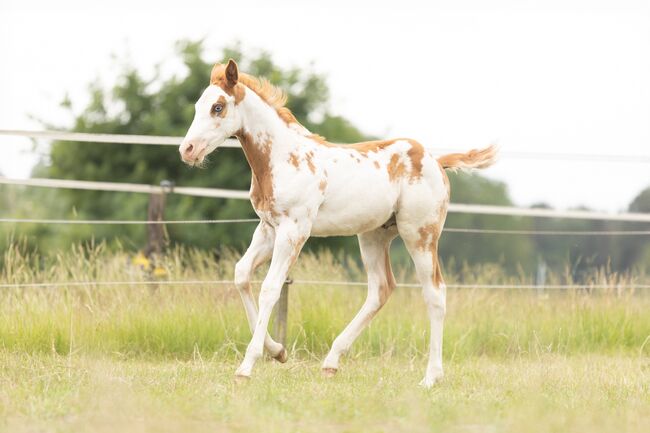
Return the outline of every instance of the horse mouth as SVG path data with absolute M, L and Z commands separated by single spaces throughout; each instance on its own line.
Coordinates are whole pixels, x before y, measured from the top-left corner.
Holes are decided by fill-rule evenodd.
M 202 149 L 197 153 L 191 157 L 186 159 L 187 158 L 181 157 L 181 158 L 183 162 L 187 165 L 191 167 L 202 166 L 200 165 L 204 163 L 205 157 L 207 153 L 207 145 L 206 147 Z

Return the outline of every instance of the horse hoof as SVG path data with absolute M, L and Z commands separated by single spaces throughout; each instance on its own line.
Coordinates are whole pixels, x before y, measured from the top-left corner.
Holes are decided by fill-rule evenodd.
M 281 351 L 275 356 L 273 358 L 279 362 L 282 363 L 286 363 L 288 359 L 288 353 L 286 349 L 286 348 L 283 347 Z
M 236 374 L 235 377 L 235 381 L 237 384 L 241 384 L 248 383 L 250 380 L 250 376 L 243 375 L 239 374 Z
M 441 373 L 440 375 L 428 378 L 425 377 L 419 384 L 419 386 L 425 389 L 430 389 L 435 385 L 441 381 L 443 377 Z
M 326 367 L 327 368 L 322 368 L 322 372 L 323 376 L 327 378 L 331 378 L 335 376 L 337 372 L 337 370 L 336 368 Z

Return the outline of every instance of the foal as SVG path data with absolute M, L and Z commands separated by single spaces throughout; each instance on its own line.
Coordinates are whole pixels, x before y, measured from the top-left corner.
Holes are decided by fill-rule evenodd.
M 385 303 L 395 287 L 389 256 L 390 243 L 397 235 L 401 236 L 415 265 L 430 320 L 430 344 L 428 365 L 421 385 L 429 387 L 442 377 L 442 341 L 446 299 L 446 291 L 437 257 L 438 240 L 445 220 L 450 194 L 445 168 L 485 168 L 493 163 L 496 151 L 494 147 L 435 158 L 414 139 L 399 139 L 358 143 L 350 145 L 332 144 L 306 130 L 285 106 L 285 94 L 267 81 L 238 72 L 237 64 L 231 59 L 227 65 L 217 64 L 212 69 L 210 83 L 195 105 L 195 117 L 179 150 L 183 161 L 191 166 L 201 164 L 206 156 L 232 135 L 238 137 L 252 172 L 250 199 L 260 222 L 254 233 L 250 247 L 235 267 L 235 284 L 241 295 L 252 334 L 243 362 L 236 371 L 237 376 L 250 377 L 255 361 L 262 356 L 264 347 L 279 362 L 287 361 L 287 350 L 267 334 L 269 318 L 288 273 L 309 236 L 358 235 L 362 259 L 368 275 L 368 298 L 355 317 L 335 340 L 321 368 L 328 377 L 336 373 L 340 358 Z M 261 287 L 258 315 L 250 286 L 251 273 L 270 258 L 272 263 Z

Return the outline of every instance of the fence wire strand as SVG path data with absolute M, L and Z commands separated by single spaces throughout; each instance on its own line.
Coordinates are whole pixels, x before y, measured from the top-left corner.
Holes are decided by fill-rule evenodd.
M 76 224 L 99 225 L 152 225 L 175 224 L 215 224 L 238 223 L 246 223 L 259 222 L 260 220 L 255 218 L 245 219 L 223 219 L 201 220 L 154 220 L 150 221 L 144 220 L 76 220 L 54 219 L 31 219 L 9 218 L 0 218 L 0 223 L 23 223 L 46 224 Z
M 0 129 L 0 136 L 12 136 L 29 138 L 78 142 L 122 144 L 179 146 L 183 138 L 179 136 L 161 136 L 93 133 L 89 133 L 58 131 L 39 131 L 8 129 Z M 650 163 L 650 155 L 612 154 L 595 154 L 573 153 L 506 151 L 500 151 L 500 155 L 507 158 L 524 159 L 540 159 L 568 161 L 589 161 L 605 163 L 624 163 L 645 164 Z M 461 152 L 463 149 L 442 147 L 429 147 L 428 149 L 436 153 Z M 241 147 L 237 139 L 229 138 L 221 147 L 236 148 Z
M 176 186 L 172 184 L 158 185 L 138 184 L 118 182 L 88 181 L 40 178 L 20 179 L 11 179 L 0 176 L 0 184 L 39 187 L 73 189 L 99 191 L 124 192 L 156 194 L 163 194 L 170 193 L 190 196 L 216 198 L 250 200 L 250 195 L 248 191 L 213 188 Z M 455 203 L 449 203 L 448 212 L 453 213 L 461 213 L 545 218 L 559 218 L 643 222 L 650 222 L 650 214 L 638 212 L 610 213 L 584 210 L 563 210 L 521 207 Z
M 178 145 L 182 137 L 73 133 L 54 131 L 0 130 L 0 134 L 53 140 L 152 145 Z M 596 212 L 574 211 L 556 211 L 456 204 L 450 211 L 465 213 L 592 219 L 607 219 L 623 221 L 650 221 L 650 216 L 642 214 L 602 215 Z M 162 286 L 235 285 L 231 280 L 136 280 L 132 281 L 89 281 L 18 283 L 1 283 L 0 289 L 23 288 L 80 287 L 92 286 L 97 287 L 140 285 L 145 286 Z M 173 220 L 146 221 L 140 220 L 81 220 L 25 218 L 0 218 L 0 223 L 30 224 L 99 225 L 156 225 L 258 223 L 257 218 L 239 219 Z M 522 230 L 455 228 L 445 228 L 443 232 L 454 233 L 513 235 L 576 236 L 650 236 L 650 230 L 604 230 L 600 231 L 556 230 Z M 18 180 L 3 179 L 1 183 L 56 187 L 60 188 L 71 187 L 79 188 L 144 192 L 172 192 L 158 186 L 43 179 Z M 521 289 L 554 290 L 650 289 L 650 284 L 638 284 L 630 283 L 626 285 L 601 285 L 577 284 L 554 285 L 506 284 L 448 284 L 447 288 L 470 289 Z M 650 163 L 650 157 L 643 155 L 594 155 L 549 153 L 501 152 L 502 155 L 518 158 L 538 158 L 572 160 L 587 160 L 603 162 L 621 162 Z M 248 198 L 248 192 L 186 187 L 175 187 L 173 192 L 188 195 L 244 199 Z M 366 286 L 367 282 L 355 281 L 294 280 L 293 285 Z M 397 287 L 418 288 L 419 284 L 398 282 Z M 237 140 L 228 140 L 223 147 L 240 147 Z M 438 149 L 445 152 L 449 149 Z
M 249 223 L 259 223 L 260 220 L 255 218 L 241 219 L 220 219 L 198 220 L 154 220 L 150 221 L 144 220 L 76 220 L 54 219 L 32 219 L 10 218 L 0 218 L 0 223 L 35 224 L 104 225 L 165 225 L 208 224 Z M 520 235 L 569 236 L 650 236 L 650 230 L 614 230 L 592 231 L 560 230 L 516 230 L 494 229 L 452 228 L 443 228 L 443 232 L 454 233 L 487 234 Z
M 85 281 L 22 283 L 6 283 L 0 284 L 0 289 L 50 288 L 61 287 L 85 287 L 89 286 L 100 287 L 129 286 L 139 285 L 144 286 L 193 286 L 202 285 L 206 286 L 215 285 L 234 285 L 233 280 L 161 280 L 157 281 L 149 280 L 132 280 L 130 281 Z M 513 284 L 447 284 L 446 288 L 457 289 L 492 289 L 553 290 L 599 290 L 614 289 L 618 290 L 635 289 L 650 289 L 650 284 L 640 283 L 641 284 L 631 283 L 626 285 L 614 284 L 609 285 L 603 284 L 575 284 L 553 285 Z M 318 280 L 305 280 L 297 279 L 291 281 L 290 285 L 315 286 L 333 286 L 366 287 L 368 282 L 358 281 Z M 413 283 L 397 283 L 397 287 L 408 288 L 420 288 L 421 284 Z M 261 280 L 254 280 L 250 283 L 261 284 Z

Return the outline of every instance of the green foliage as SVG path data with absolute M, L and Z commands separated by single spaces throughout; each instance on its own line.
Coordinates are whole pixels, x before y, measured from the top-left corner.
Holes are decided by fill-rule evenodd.
M 177 44 L 177 52 L 184 69 L 183 73 L 165 78 L 158 73 L 148 78 L 130 66 L 124 66 L 112 89 L 94 83 L 89 86 L 90 101 L 82 111 L 77 113 L 67 96 L 62 103 L 74 119 L 73 130 L 81 132 L 183 136 L 192 120 L 195 102 L 208 83 L 213 59 L 204 60 L 202 41 L 182 41 Z M 239 149 L 220 149 L 211 156 L 212 161 L 205 170 L 190 169 L 180 162 L 176 146 L 143 146 L 94 143 L 54 142 L 48 156 L 34 169 L 33 176 L 69 179 L 157 184 L 166 179 L 184 186 L 214 187 L 244 190 L 249 189 L 251 172 Z M 616 239 L 601 237 L 544 237 L 443 233 L 440 253 L 449 269 L 460 270 L 464 263 L 498 262 L 513 274 L 521 273 L 532 274 L 539 260 L 559 270 L 570 263 L 569 273 L 575 276 L 593 266 L 611 265 L 612 269 L 623 270 L 635 265 L 650 268 L 650 250 L 643 240 Z M 275 64 L 269 53 L 245 54 L 238 43 L 222 50 L 222 61 L 233 57 L 243 70 L 253 75 L 263 76 L 289 93 L 288 106 L 307 128 L 335 142 L 347 143 L 371 139 L 346 119 L 328 110 L 329 92 L 325 77 L 308 68 L 282 68 Z M 25 217 L 95 219 L 145 219 L 149 197 L 142 194 L 64 190 L 49 190 L 0 186 L 0 209 L 6 216 Z M 5 225 L 0 243 L 6 245 L 17 233 L 19 238 L 26 236 L 28 243 L 43 250 L 60 249 L 72 243 L 107 240 L 139 250 L 145 244 L 146 230 L 143 226 L 58 226 L 24 225 L 14 227 Z M 225 225 L 172 225 L 167 228 L 172 242 L 211 249 L 227 246 L 242 250 L 249 241 L 255 224 L 229 224 Z M 165 219 L 226 219 L 255 217 L 248 201 L 178 196 L 171 194 L 167 198 Z M 448 214 L 447 227 L 507 229 L 558 229 L 591 230 L 630 227 L 589 221 L 561 221 L 464 214 Z M 505 184 L 476 175 L 451 174 L 452 202 L 503 205 L 512 205 Z M 358 258 L 356 239 L 352 236 L 309 240 L 307 249 L 329 248 L 346 251 Z M 650 207 L 650 188 L 640 195 L 629 208 L 633 211 L 647 212 Z M 408 255 L 397 241 L 394 256 L 396 263 L 408 263 Z
M 535 262 L 534 248 L 529 238 L 525 237 L 513 239 L 509 236 L 482 235 L 443 232 L 440 243 L 441 255 L 448 265 L 456 264 L 456 270 L 464 262 L 474 263 L 497 262 L 505 266 L 512 272 L 516 272 L 520 266 L 531 269 Z M 504 183 L 487 179 L 476 174 L 459 173 L 449 173 L 451 188 L 451 203 L 467 203 L 508 206 L 513 204 L 508 196 L 507 187 Z M 447 218 L 445 226 L 450 227 L 497 229 L 529 229 L 530 220 L 521 218 L 472 214 L 449 213 Z
M 186 71 L 183 75 L 164 79 L 158 75 L 146 79 L 134 68 L 124 67 L 113 89 L 105 89 L 94 84 L 89 87 L 90 101 L 83 111 L 75 117 L 74 130 L 82 132 L 184 136 L 193 116 L 193 104 L 208 83 L 212 62 L 203 60 L 203 43 L 183 41 L 177 44 L 178 53 Z M 249 187 L 250 170 L 238 149 L 221 149 L 213 155 L 211 164 L 204 170 L 191 169 L 180 163 L 176 148 L 169 147 L 57 142 L 51 148 L 49 160 L 37 167 L 34 174 L 43 177 L 156 184 L 168 179 L 180 185 L 227 188 L 244 190 Z M 305 127 L 335 142 L 348 143 L 370 139 L 346 119 L 328 112 L 329 91 L 324 77 L 308 69 L 293 68 L 283 69 L 275 65 L 269 53 L 262 52 L 255 56 L 245 56 L 239 44 L 223 49 L 222 59 L 234 58 L 242 69 L 253 75 L 263 76 L 287 91 L 289 107 Z M 142 219 L 146 213 L 148 197 L 136 194 L 75 191 L 49 191 L 37 200 L 51 217 L 55 210 L 57 216 L 94 219 Z M 186 197 L 169 195 L 165 217 L 170 219 L 243 218 L 255 216 L 250 205 L 245 201 Z M 139 226 L 96 226 L 91 228 L 79 226 L 61 229 L 39 228 L 37 244 L 43 247 L 60 247 L 75 241 L 119 238 L 136 248 L 144 244 L 145 230 Z M 171 241 L 208 248 L 226 245 L 242 248 L 250 238 L 253 226 L 249 224 L 210 226 L 202 225 L 168 227 Z M 479 197 L 492 197 L 493 202 L 509 201 L 504 186 L 476 176 L 465 182 L 457 182 L 453 191 L 467 202 L 477 202 Z M 311 239 L 308 248 L 348 248 L 356 253 L 356 238 Z M 454 256 L 462 258 L 465 250 L 459 249 Z M 486 255 L 473 255 L 470 259 L 484 259 Z M 74 115 L 70 101 L 64 105 Z M 518 253 L 508 257 L 521 257 Z
M 203 60 L 203 43 L 185 41 L 178 44 L 178 53 L 186 70 L 183 76 L 145 78 L 136 70 L 126 66 L 113 89 L 107 90 L 94 85 L 90 86 L 91 102 L 75 119 L 74 131 L 183 136 L 192 120 L 194 103 L 208 83 L 212 62 Z M 49 162 L 36 169 L 39 175 L 58 178 L 157 184 L 166 179 L 181 185 L 247 190 L 250 183 L 250 170 L 238 149 L 221 149 L 213 155 L 209 168 L 201 171 L 191 169 L 180 163 L 176 147 L 142 146 L 57 142 L 52 145 Z M 328 90 L 324 77 L 312 71 L 295 68 L 284 70 L 275 65 L 269 53 L 263 52 L 255 57 L 245 56 L 237 44 L 223 50 L 222 60 L 234 57 L 242 69 L 254 75 L 264 76 L 288 92 L 290 108 L 301 122 L 316 133 L 327 133 L 331 139 L 347 143 L 363 139 L 364 135 L 348 122 L 327 112 Z M 142 195 L 72 191 L 60 191 L 56 198 L 68 204 L 68 217 L 73 211 L 80 218 L 142 219 L 146 213 L 147 197 Z M 250 204 L 246 201 L 184 197 L 170 195 L 165 217 L 169 219 L 210 219 L 255 217 Z M 213 225 L 173 226 L 168 228 L 172 241 L 210 248 L 226 244 L 241 247 L 250 237 L 253 226 L 248 224 L 217 226 Z M 99 239 L 110 239 L 118 235 L 137 246 L 144 244 L 145 231 L 139 226 L 118 227 L 93 227 L 94 236 Z M 88 239 L 88 232 L 77 229 L 69 241 Z
M 626 264 L 632 264 L 641 270 L 650 272 L 650 242 L 648 242 L 648 237 L 637 237 L 628 239 L 624 242 L 620 242 L 618 246 L 621 253 L 620 261 Z M 631 203 L 628 210 L 631 212 L 644 213 L 650 213 L 650 186 L 640 193 Z M 638 223 L 633 226 L 639 230 L 648 230 L 648 224 Z

